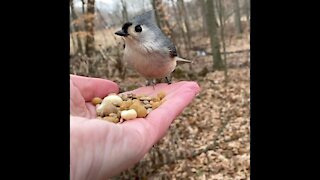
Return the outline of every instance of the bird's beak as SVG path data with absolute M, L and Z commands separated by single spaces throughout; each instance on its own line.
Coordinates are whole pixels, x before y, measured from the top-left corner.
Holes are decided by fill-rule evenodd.
M 116 35 L 123 36 L 125 37 L 129 35 L 128 33 L 122 30 L 118 30 L 120 31 L 115 32 Z

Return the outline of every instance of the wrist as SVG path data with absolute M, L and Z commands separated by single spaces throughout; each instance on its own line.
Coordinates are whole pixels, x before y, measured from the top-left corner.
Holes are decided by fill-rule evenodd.
M 84 166 L 86 166 L 91 163 L 87 161 L 91 160 L 87 157 L 88 155 L 85 150 L 85 145 L 82 128 L 81 129 L 81 124 L 84 119 L 80 117 L 78 117 L 70 116 L 70 180 L 78 180 L 85 179 L 88 173 L 87 170 L 89 169 Z

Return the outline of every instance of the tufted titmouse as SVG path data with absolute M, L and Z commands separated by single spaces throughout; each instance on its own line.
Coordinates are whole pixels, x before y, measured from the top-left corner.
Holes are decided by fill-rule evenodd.
M 154 84 L 153 80 L 158 79 L 165 78 L 168 84 L 172 83 L 169 79 L 170 74 L 174 71 L 177 61 L 191 63 L 191 61 L 178 57 L 176 49 L 173 43 L 162 32 L 156 24 L 154 14 L 154 10 L 152 10 L 137 16 L 130 21 L 125 23 L 119 31 L 115 32 L 115 34 L 124 37 L 125 42 L 124 59 L 125 63 L 136 71 L 141 75 L 147 79 L 147 85 Z

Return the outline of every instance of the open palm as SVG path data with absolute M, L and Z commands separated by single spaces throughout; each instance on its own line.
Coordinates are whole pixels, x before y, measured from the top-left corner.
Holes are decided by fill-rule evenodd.
M 79 76 L 71 75 L 70 80 L 70 157 L 71 169 L 70 171 L 71 179 L 104 179 L 108 177 L 116 175 L 122 171 L 133 166 L 136 163 L 149 151 L 151 147 L 163 137 L 172 122 L 192 100 L 200 90 L 198 83 L 184 81 L 175 83 L 168 85 L 163 83 L 156 85 L 154 89 L 152 87 L 142 87 L 130 92 L 137 94 L 144 94 L 150 96 L 156 95 L 160 91 L 166 92 L 166 101 L 158 108 L 150 112 L 146 118 L 139 118 L 134 120 L 126 121 L 121 124 L 116 124 L 101 120 L 96 119 L 95 107 L 90 102 L 93 97 L 104 97 L 113 92 L 118 94 L 118 85 L 111 81 L 94 78 L 88 78 Z

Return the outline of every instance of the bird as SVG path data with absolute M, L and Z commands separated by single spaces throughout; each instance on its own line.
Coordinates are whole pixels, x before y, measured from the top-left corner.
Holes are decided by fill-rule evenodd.
M 115 32 L 115 34 L 124 38 L 125 44 L 123 59 L 127 66 L 135 70 L 139 74 L 146 79 L 146 86 L 151 85 L 155 85 L 156 79 L 165 79 L 168 84 L 172 83 L 170 78 L 171 74 L 176 68 L 177 62 L 192 63 L 192 61 L 179 57 L 178 56 L 176 48 L 172 41 L 164 34 L 158 26 L 155 19 L 155 10 L 150 10 L 146 12 L 136 16 L 131 20 L 123 24 L 121 30 Z

